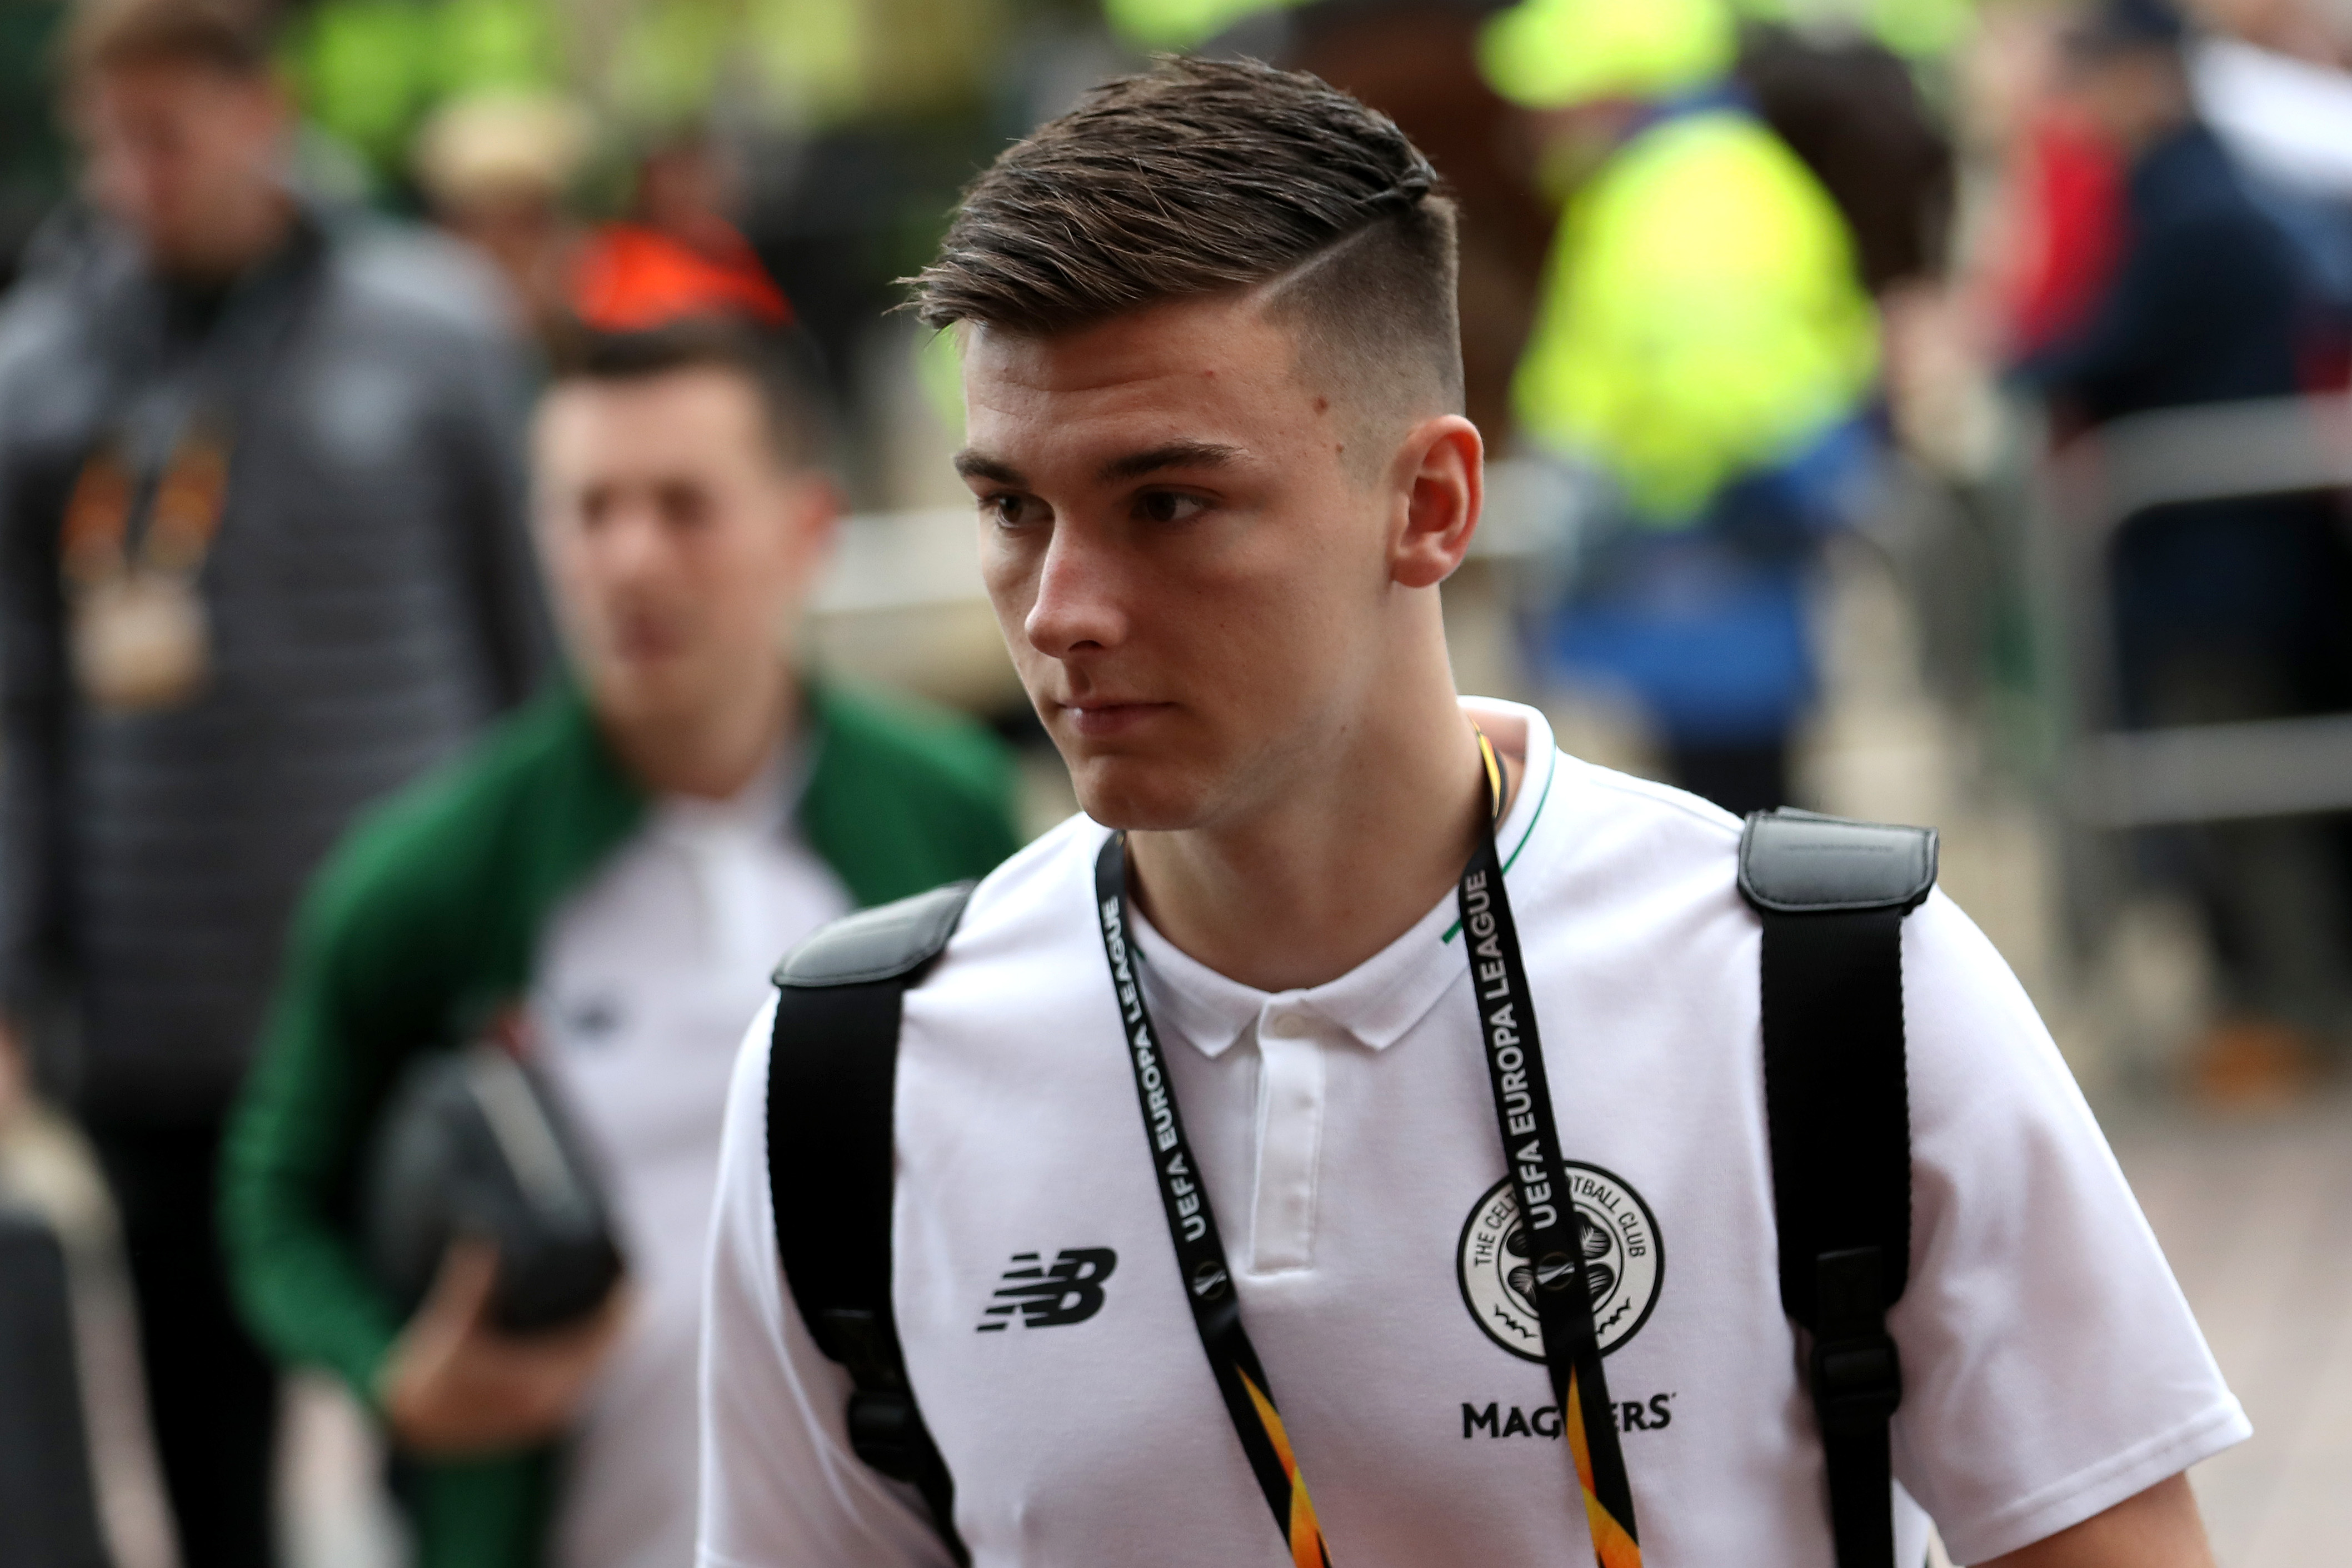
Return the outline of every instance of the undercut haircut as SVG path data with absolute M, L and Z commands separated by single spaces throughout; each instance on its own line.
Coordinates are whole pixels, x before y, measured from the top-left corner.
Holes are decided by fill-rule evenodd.
M 1304 372 L 1388 413 L 1462 411 L 1454 208 L 1432 165 L 1391 120 L 1316 78 L 1254 62 L 1167 58 L 1145 73 L 1112 80 L 1001 155 L 967 191 L 935 262 L 911 280 L 919 319 L 937 329 L 969 321 L 1028 336 L 1051 337 L 1161 303 L 1261 288 L 1270 313 L 1297 328 Z
M 193 63 L 246 79 L 261 77 L 272 70 L 281 10 L 276 0 L 76 0 L 61 33 L 58 59 L 68 82 L 80 82 L 100 69 L 161 63 Z
M 831 422 L 803 347 L 724 317 L 696 317 L 645 331 L 614 333 L 580 331 L 562 342 L 552 365 L 549 392 L 572 384 L 642 383 L 672 374 L 711 369 L 740 377 L 756 395 L 767 442 L 779 465 L 791 471 L 824 465 L 830 449 Z

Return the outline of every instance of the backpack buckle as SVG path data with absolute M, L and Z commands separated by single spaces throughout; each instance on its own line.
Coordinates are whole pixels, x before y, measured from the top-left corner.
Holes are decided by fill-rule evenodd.
M 822 1352 L 848 1369 L 854 1384 L 861 1390 L 905 1390 L 906 1383 L 893 1325 L 874 1311 L 862 1309 L 830 1308 L 820 1311 L 811 1328 Z
M 1849 1433 L 1884 1425 L 1900 1405 L 1901 1384 L 1899 1356 L 1893 1340 L 1882 1332 L 1874 1340 L 1816 1342 L 1812 1356 L 1812 1385 L 1821 1424 L 1825 1431 Z
M 861 1461 L 885 1476 L 905 1482 L 917 1482 L 930 1449 L 928 1435 L 911 1394 L 902 1390 L 860 1391 L 853 1394 L 847 1405 L 847 1436 L 852 1450 Z
M 1824 1432 L 1850 1434 L 1883 1426 L 1900 1405 L 1902 1383 L 1899 1351 L 1885 1326 L 1883 1258 L 1877 1247 L 1825 1253 L 1817 1259 L 1816 1333 L 1811 1361 L 1812 1388 L 1820 1422 Z
M 894 1479 L 918 1483 L 932 1452 L 929 1436 L 905 1376 L 894 1332 L 881 1315 L 866 1310 L 835 1308 L 819 1312 L 814 1327 L 821 1350 L 848 1369 L 855 1387 L 846 1406 L 847 1436 L 852 1451 L 868 1467 Z

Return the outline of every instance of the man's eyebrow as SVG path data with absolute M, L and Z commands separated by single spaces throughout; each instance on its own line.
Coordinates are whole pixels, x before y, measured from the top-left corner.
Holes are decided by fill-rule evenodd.
M 1179 440 L 1109 460 L 1098 471 L 1098 482 L 1109 484 L 1171 468 L 1215 468 L 1233 465 L 1244 454 L 1239 447 L 1193 440 Z
M 968 479 L 978 479 L 1019 488 L 1025 482 L 1020 473 L 1009 464 L 969 448 L 957 452 L 952 463 L 959 475 Z

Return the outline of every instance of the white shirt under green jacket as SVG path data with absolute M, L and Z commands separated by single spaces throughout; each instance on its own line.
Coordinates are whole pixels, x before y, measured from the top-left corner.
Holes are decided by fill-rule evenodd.
M 677 1568 L 692 1560 L 698 1493 L 697 1363 L 708 1235 L 724 1103 L 743 1017 L 759 1005 L 776 959 L 824 923 L 854 907 L 847 889 L 792 820 L 797 758 L 781 757 L 728 801 L 667 797 L 654 802 L 640 826 L 555 910 L 543 933 L 530 994 L 532 1048 L 586 1134 L 602 1176 L 631 1284 L 630 1317 L 565 1447 L 549 1568 Z
M 1095 911 L 1093 868 L 1106 829 L 1080 816 L 1032 845 L 982 883 L 945 954 L 907 997 L 898 1075 L 893 1299 L 911 1383 L 953 1479 L 957 1523 L 979 1568 L 1069 1563 L 1279 1565 L 1288 1560 L 1203 1356 L 1171 1248 Z M 1283 1414 L 1334 1563 L 1347 1568 L 1591 1563 L 1578 1489 L 1509 1244 L 1513 1207 L 1452 895 L 1384 951 L 1327 985 L 1268 995 L 1214 973 L 1133 921 L 1165 1064 L 1234 1263 L 1242 1315 Z M 1595 1310 L 1646 1563 L 1659 1568 L 1819 1568 L 1832 1560 L 1820 1442 L 1780 1294 L 1759 1040 L 1759 923 L 1734 887 L 1739 824 L 1699 799 L 1567 758 L 1532 710 L 1474 703 L 1480 723 L 1525 769 L 1499 839 L 1576 1201 L 1603 1237 Z M 1893 1433 L 1900 1563 L 1919 1564 L 1931 1514 L 1958 1561 L 1983 1562 L 2087 1519 L 2249 1433 L 2066 1067 L 2004 963 L 1956 905 L 1936 894 L 1904 923 L 1915 1199 L 1910 1287 L 1890 1317 L 1906 1377 Z M 769 1021 L 760 1019 L 739 1060 L 723 1154 L 706 1342 L 703 1568 L 883 1568 L 948 1561 L 919 1499 L 859 1463 L 845 1438 L 847 1373 L 817 1352 L 780 1275 L 763 1155 Z M 1007 1278 L 1072 1253 L 1090 1254 L 1095 1310 L 1010 1319 L 989 1310 Z

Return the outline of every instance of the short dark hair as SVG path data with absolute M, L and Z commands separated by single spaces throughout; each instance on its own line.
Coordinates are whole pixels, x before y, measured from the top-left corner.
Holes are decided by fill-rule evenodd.
M 804 344 L 782 340 L 724 317 L 696 317 L 642 331 L 622 332 L 576 331 L 562 342 L 554 355 L 549 390 L 572 383 L 620 383 L 642 381 L 684 371 L 709 369 L 734 374 L 747 382 L 757 395 L 771 447 L 782 465 L 794 469 L 823 464 L 830 448 L 831 424 Z
M 1092 89 L 1076 108 L 1007 150 L 968 190 L 934 262 L 912 280 L 919 318 L 935 328 L 966 321 L 1040 337 L 1059 334 L 1158 303 L 1272 284 L 1269 307 L 1300 324 L 1305 355 L 1413 399 L 1462 407 L 1454 212 L 1432 165 L 1391 120 L 1312 76 L 1253 62 L 1171 58 Z
M 236 77 L 258 77 L 271 69 L 281 11 L 275 0 L 76 0 L 60 37 L 59 59 L 68 81 L 80 81 L 96 70 L 133 64 L 186 61 L 208 66 Z

